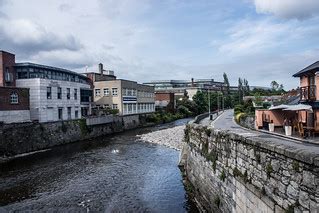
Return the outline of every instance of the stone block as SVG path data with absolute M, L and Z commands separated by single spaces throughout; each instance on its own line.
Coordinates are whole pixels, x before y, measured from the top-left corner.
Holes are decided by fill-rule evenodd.
M 300 191 L 299 196 L 299 201 L 300 205 L 307 209 L 309 209 L 310 201 L 308 193 L 304 191 Z

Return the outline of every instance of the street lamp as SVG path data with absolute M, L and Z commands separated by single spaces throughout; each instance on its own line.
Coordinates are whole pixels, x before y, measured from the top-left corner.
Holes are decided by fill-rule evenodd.
M 209 116 L 210 121 L 211 119 L 211 112 L 210 99 L 210 94 L 209 87 L 207 91 L 208 93 L 208 106 Z

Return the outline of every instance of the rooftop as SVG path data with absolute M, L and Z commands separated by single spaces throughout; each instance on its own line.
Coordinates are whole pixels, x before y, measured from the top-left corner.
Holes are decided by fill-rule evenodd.
M 82 74 L 76 72 L 61 68 L 55 67 L 45 65 L 37 64 L 28 62 L 24 62 L 22 63 L 17 63 L 16 62 L 15 67 L 24 67 L 28 66 L 26 67 L 40 68 L 45 69 L 52 70 L 60 72 L 62 72 L 75 75 L 85 78 L 88 78 Z
M 293 75 L 293 77 L 299 77 L 309 72 L 314 72 L 319 71 L 319 61 L 316 62 L 310 65 L 298 72 Z

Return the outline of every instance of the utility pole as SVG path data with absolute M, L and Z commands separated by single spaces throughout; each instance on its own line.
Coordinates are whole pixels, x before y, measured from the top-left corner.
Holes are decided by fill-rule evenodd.
M 224 113 L 224 102 L 225 98 L 226 97 L 222 96 L 222 107 Z
M 208 88 L 208 105 L 209 115 L 209 119 L 211 119 L 211 112 L 210 99 L 210 92 Z
M 217 105 L 218 107 L 217 112 L 217 116 L 219 113 L 220 108 L 219 97 L 219 92 L 217 92 Z

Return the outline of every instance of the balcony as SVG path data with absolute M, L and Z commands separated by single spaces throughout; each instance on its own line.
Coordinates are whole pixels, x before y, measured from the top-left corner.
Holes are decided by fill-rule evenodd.
M 316 99 L 316 86 L 314 85 L 312 85 L 310 86 L 301 87 L 300 90 L 300 100 L 303 101 L 315 101 Z

